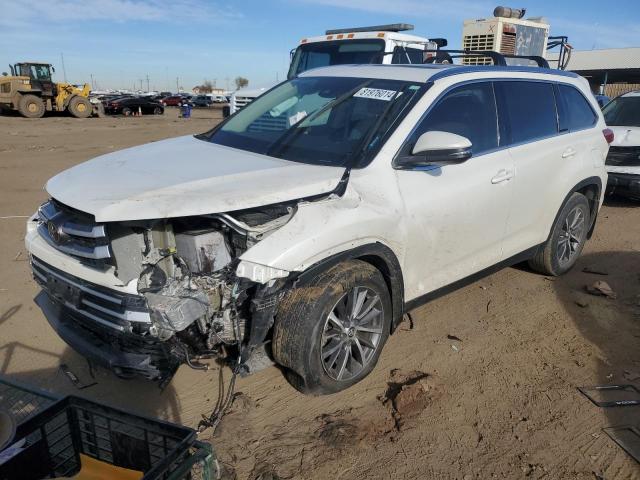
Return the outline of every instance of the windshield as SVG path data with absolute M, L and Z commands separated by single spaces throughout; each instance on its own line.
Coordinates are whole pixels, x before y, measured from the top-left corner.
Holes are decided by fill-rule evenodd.
M 363 64 L 382 63 L 383 53 L 385 46 L 384 40 L 372 39 L 370 40 L 350 40 L 308 43 L 300 45 L 296 50 L 291 63 L 288 78 L 292 78 L 305 71 L 315 68 L 333 65 L 344 64 Z
M 610 102 L 604 107 L 603 112 L 607 126 L 625 126 L 640 127 L 640 93 L 629 96 L 619 97 Z
M 250 103 L 220 127 L 201 137 L 214 143 L 279 158 L 306 163 L 339 166 L 348 166 L 360 155 L 377 145 L 380 138 L 388 132 L 422 90 L 422 84 L 392 80 L 353 78 L 315 77 L 304 77 L 294 79 L 282 84 Z

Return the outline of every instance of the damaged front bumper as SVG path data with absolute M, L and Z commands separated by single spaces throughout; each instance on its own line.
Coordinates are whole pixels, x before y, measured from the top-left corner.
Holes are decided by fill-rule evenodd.
M 36 304 L 40 307 L 50 325 L 67 344 L 82 355 L 122 376 L 138 375 L 153 380 L 162 378 L 173 373 L 180 364 L 180 356 L 175 354 L 175 346 L 144 335 L 151 326 L 150 316 L 143 297 L 124 294 L 98 286 L 71 276 L 37 258 L 32 256 L 31 261 L 33 275 L 42 290 L 35 299 Z
M 35 300 L 53 329 L 75 351 L 95 363 L 111 370 L 121 377 L 137 376 L 162 382 L 169 381 L 180 365 L 201 354 L 188 337 L 175 335 L 163 340 L 151 334 L 156 326 L 153 320 L 155 316 L 143 295 L 124 294 L 74 277 L 46 263 L 37 257 L 31 256 L 31 265 L 34 278 L 42 289 Z M 243 301 L 248 322 L 242 325 L 242 332 L 233 332 L 242 338 L 241 343 L 233 347 L 234 364 L 239 365 L 239 373 L 248 374 L 270 364 L 265 355 L 264 345 L 273 321 L 278 303 L 286 291 L 284 281 L 272 281 L 270 286 L 253 284 L 250 280 L 239 278 L 237 286 L 243 285 L 242 290 L 252 289 L 253 296 L 244 295 Z M 252 355 L 257 352 L 261 353 L 256 358 Z

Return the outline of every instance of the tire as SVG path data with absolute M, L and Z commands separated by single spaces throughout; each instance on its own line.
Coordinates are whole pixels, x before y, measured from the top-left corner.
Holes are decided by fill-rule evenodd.
M 384 279 L 379 271 L 368 263 L 357 260 L 349 260 L 338 264 L 323 272 L 306 284 L 291 291 L 279 306 L 274 325 L 272 350 L 275 360 L 286 369 L 285 375 L 290 384 L 302 393 L 316 395 L 330 394 L 346 389 L 366 377 L 375 367 L 382 349 L 389 335 L 392 315 L 390 296 Z M 355 318 L 347 312 L 353 312 L 354 298 L 356 307 Z
M 153 111 L 153 114 L 156 115 L 161 115 L 165 112 L 164 111 L 161 107 L 155 107 Z
M 586 242 L 587 236 L 591 223 L 589 203 L 584 195 L 576 192 L 572 194 L 559 213 L 548 240 L 538 252 L 534 258 L 529 261 L 529 265 L 532 269 L 545 275 L 558 276 L 567 272 L 574 266 L 582 251 Z M 568 237 L 567 232 L 572 232 Z
M 77 118 L 87 118 L 91 116 L 93 109 L 91 102 L 87 98 L 80 96 L 74 96 L 70 101 L 67 108 L 70 114 Z
M 132 112 L 130 108 L 125 107 L 125 108 L 122 109 L 122 114 L 125 116 L 131 116 Z
M 24 117 L 29 118 L 40 118 L 44 116 L 45 110 L 45 105 L 42 99 L 35 95 L 29 94 L 25 94 L 27 95 L 22 95 L 19 101 L 18 108 L 19 113 Z

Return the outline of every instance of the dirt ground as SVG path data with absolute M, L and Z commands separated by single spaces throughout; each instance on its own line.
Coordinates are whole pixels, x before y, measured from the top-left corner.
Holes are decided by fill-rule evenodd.
M 229 479 L 372 479 L 376 478 L 429 479 L 541 478 L 550 479 L 640 479 L 640 467 L 600 429 L 609 425 L 640 424 L 640 407 L 597 408 L 576 390 L 579 385 L 630 383 L 640 386 L 640 204 L 609 198 L 602 210 L 596 230 L 576 268 L 563 278 L 551 280 L 523 268 L 509 268 L 411 312 L 414 325 L 407 322 L 391 337 L 373 374 L 346 392 L 326 397 L 304 397 L 291 388 L 275 366 L 238 381 L 235 403 L 212 440 Z M 0 374 L 60 393 L 74 393 L 138 412 L 193 426 L 214 407 L 218 392 L 218 366 L 206 373 L 182 367 L 170 385 L 162 393 L 153 382 L 120 380 L 100 368 L 96 374 L 97 385 L 78 392 L 57 369 L 64 362 L 85 382 L 91 379 L 86 361 L 57 338 L 32 300 L 36 293 L 22 241 L 25 220 L 47 196 L 42 186 L 54 173 L 100 154 L 163 138 L 205 131 L 217 121 L 219 111 L 196 111 L 192 120 L 182 120 L 172 108 L 163 117 L 80 119 L 50 116 L 36 121 L 0 115 Z M 584 287 L 598 280 L 605 280 L 617 294 L 616 299 L 587 295 Z M 585 266 L 602 271 L 609 275 L 583 273 Z

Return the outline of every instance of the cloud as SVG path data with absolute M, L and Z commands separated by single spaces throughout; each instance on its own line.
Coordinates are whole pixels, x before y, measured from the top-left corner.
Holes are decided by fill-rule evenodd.
M 10 0 L 3 7 L 3 13 L 0 24 L 7 27 L 22 28 L 31 25 L 37 32 L 38 26 L 49 22 L 59 24 L 83 22 L 116 22 L 120 23 L 137 22 L 177 23 L 198 22 L 220 22 L 242 18 L 241 14 L 230 7 L 205 0 L 64 0 L 51 1 L 32 0 Z

